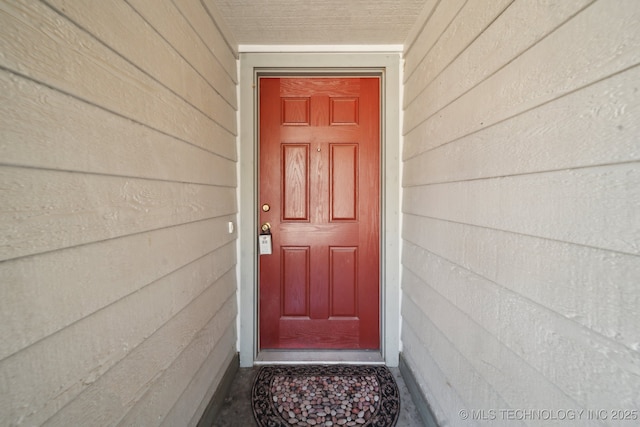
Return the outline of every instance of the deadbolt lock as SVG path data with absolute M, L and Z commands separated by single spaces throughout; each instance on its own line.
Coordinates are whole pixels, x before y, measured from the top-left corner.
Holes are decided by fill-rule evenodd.
M 270 209 L 270 205 L 268 204 L 263 204 L 262 207 L 262 211 L 264 212 L 268 212 Z

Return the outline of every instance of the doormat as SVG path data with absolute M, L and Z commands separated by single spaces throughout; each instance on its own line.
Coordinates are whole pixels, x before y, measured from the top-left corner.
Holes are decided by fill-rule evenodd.
M 307 426 L 362 426 L 391 427 L 396 425 L 400 409 L 400 401 L 398 389 L 393 376 L 389 369 L 383 366 L 323 365 L 297 365 L 293 366 L 264 366 L 258 372 L 252 390 L 252 406 L 255 419 L 260 427 Z

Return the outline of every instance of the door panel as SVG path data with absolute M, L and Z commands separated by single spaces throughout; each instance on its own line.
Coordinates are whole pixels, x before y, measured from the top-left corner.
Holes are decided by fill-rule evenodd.
M 358 153 L 356 144 L 330 144 L 331 155 L 330 158 L 330 175 L 331 173 L 330 187 L 331 221 L 348 220 L 356 221 L 357 217 L 356 213 L 358 204 L 357 180 L 358 172 Z
M 270 210 L 260 210 L 260 221 L 271 225 L 273 254 L 260 256 L 259 299 L 260 349 L 312 349 L 378 349 L 380 345 L 379 231 L 380 227 L 379 165 L 380 161 L 379 78 L 263 78 L 259 81 L 260 109 L 260 145 L 259 204 L 269 204 Z
M 281 198 L 282 202 L 283 220 L 288 221 L 300 220 L 305 221 L 309 220 L 308 212 L 309 204 L 309 169 L 308 165 L 309 153 L 309 144 L 288 144 L 286 143 L 282 145 L 282 173 L 283 173 Z

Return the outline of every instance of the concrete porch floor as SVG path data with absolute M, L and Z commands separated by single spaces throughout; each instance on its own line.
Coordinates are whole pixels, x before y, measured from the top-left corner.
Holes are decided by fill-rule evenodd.
M 251 407 L 251 390 L 255 376 L 260 367 L 254 367 L 252 368 L 240 368 L 235 376 L 229 393 L 225 399 L 220 413 L 212 425 L 212 427 L 247 427 L 256 426 Z M 424 426 L 418 412 L 400 372 L 399 368 L 390 368 L 396 380 L 400 394 L 401 404 L 400 402 L 401 409 L 399 418 L 396 427 L 415 427 Z

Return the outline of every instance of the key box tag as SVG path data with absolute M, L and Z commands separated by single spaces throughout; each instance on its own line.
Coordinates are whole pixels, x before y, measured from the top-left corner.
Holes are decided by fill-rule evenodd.
M 259 235 L 259 251 L 260 255 L 268 255 L 272 254 L 272 242 L 271 237 L 273 237 L 269 234 L 265 234 L 263 235 Z

